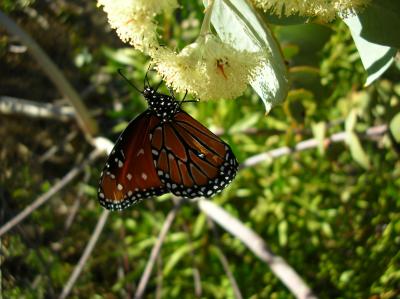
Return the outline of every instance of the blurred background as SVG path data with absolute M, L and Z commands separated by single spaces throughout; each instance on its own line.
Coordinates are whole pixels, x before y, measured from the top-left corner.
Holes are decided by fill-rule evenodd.
M 184 109 L 230 144 L 240 163 L 260 153 L 287 147 L 293 148 L 303 141 L 314 138 L 318 143 L 301 152 L 293 151 L 278 157 L 268 159 L 240 171 L 230 186 L 212 200 L 262 237 L 274 253 L 284 258 L 320 298 L 398 298 L 400 294 L 400 145 L 387 128 L 400 110 L 400 62 L 398 58 L 388 71 L 371 86 L 364 88 L 366 74 L 346 25 L 339 21 L 324 25 L 314 23 L 300 24 L 294 20 L 291 26 L 270 25 L 281 47 L 290 72 L 291 89 L 285 102 L 265 115 L 263 103 L 250 88 L 237 100 L 186 103 Z M 18 36 L 11 35 L 0 24 L 0 225 L 4 224 L 61 182 L 72 169 L 83 164 L 74 179 L 1 237 L 1 291 L 4 298 L 55 298 L 59 296 L 81 256 L 103 211 L 98 202 L 96 192 L 100 173 L 106 160 L 106 154 L 88 161 L 93 148 L 86 140 L 74 116 L 74 111 Z M 97 134 L 114 141 L 130 120 L 145 110 L 148 104 L 116 73 L 119 67 L 141 89 L 149 59 L 120 41 L 107 22 L 107 17 L 94 1 L 1 0 L 0 10 L 11 18 L 37 42 L 77 92 L 98 128 Z M 293 298 L 292 294 L 271 271 L 267 264 L 259 259 L 239 240 L 217 226 L 193 204 L 183 204 L 167 235 L 146 289 L 146 298 L 239 298 L 220 259 L 224 256 L 243 298 Z M 123 212 L 111 212 L 96 245 L 70 293 L 70 298 L 132 298 L 161 227 L 174 204 L 169 194 L 158 198 L 146 200 Z M 184 0 L 173 18 L 163 18 L 163 38 L 179 49 L 196 40 L 204 8 L 201 2 Z M 352 138 L 329 143 L 325 138 L 340 132 L 351 132 Z M 149 78 L 155 84 L 160 80 L 154 71 Z M 49 115 L 38 113 L 44 109 Z

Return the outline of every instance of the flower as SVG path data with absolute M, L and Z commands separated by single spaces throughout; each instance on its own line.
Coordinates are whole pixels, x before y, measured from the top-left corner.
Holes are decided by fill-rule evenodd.
M 204 100 L 225 98 L 230 99 L 236 98 L 242 94 L 253 77 L 257 72 L 257 67 L 261 65 L 263 55 L 257 52 L 240 51 L 225 43 L 215 36 L 210 33 L 205 36 L 201 36 L 192 44 L 184 48 L 179 54 L 166 48 L 159 48 L 151 53 L 156 70 L 161 74 L 167 85 L 179 92 L 183 92 L 187 91 Z
M 112 28 L 116 29 L 118 35 L 122 41 L 127 42 L 134 46 L 135 48 L 144 52 L 148 52 L 148 48 L 158 46 L 157 25 L 154 20 L 154 15 L 162 13 L 170 13 L 179 6 L 176 0 L 102 0 L 98 0 L 98 5 L 103 7 L 104 11 L 107 13 L 109 22 Z
M 286 1 L 278 0 L 252 0 L 254 5 L 264 10 L 270 10 L 275 14 L 279 16 L 289 16 L 294 14 L 298 14 L 304 16 L 316 16 L 325 21 L 330 21 L 338 15 L 342 15 L 344 16 L 366 6 L 371 0 L 284 0 Z

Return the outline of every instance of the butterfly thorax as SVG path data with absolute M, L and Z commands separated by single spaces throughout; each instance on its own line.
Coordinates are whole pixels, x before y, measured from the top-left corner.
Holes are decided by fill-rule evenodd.
M 180 102 L 176 101 L 174 97 L 159 93 L 158 93 L 153 89 L 149 87 L 144 89 L 143 94 L 149 105 L 149 110 L 155 114 L 159 117 L 162 123 L 171 121 L 176 113 L 180 110 Z

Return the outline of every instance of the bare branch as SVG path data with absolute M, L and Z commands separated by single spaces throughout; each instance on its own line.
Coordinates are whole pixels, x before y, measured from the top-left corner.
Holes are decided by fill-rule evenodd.
M 202 198 L 198 201 L 198 205 L 201 211 L 202 211 L 220 225 L 227 231 L 240 240 L 259 258 L 268 264 L 271 269 L 275 274 L 288 288 L 296 298 L 303 299 L 307 299 L 316 298 L 312 291 L 303 280 L 295 271 L 283 258 L 272 253 L 268 248 L 263 239 L 237 219 L 230 215 L 222 208 L 218 206 L 211 201 Z
M 28 48 L 30 52 L 38 62 L 48 77 L 58 89 L 70 102 L 75 109 L 78 122 L 87 139 L 90 140 L 92 136 L 97 133 L 97 125 L 94 119 L 92 119 L 78 94 L 68 81 L 66 79 L 60 70 L 41 48 L 32 37 L 19 27 L 15 22 L 2 12 L 0 10 L 0 24 L 2 24 L 10 34 L 17 36 Z
M 64 288 L 62 292 L 59 297 L 59 299 L 63 299 L 67 297 L 70 293 L 74 284 L 77 280 L 90 255 L 93 250 L 98 239 L 103 229 L 110 212 L 109 210 L 103 210 L 103 211 L 97 223 L 94 231 L 81 257 L 79 261 Z
M 217 256 L 220 261 L 229 280 L 232 286 L 234 293 L 235 298 L 237 299 L 241 299 L 243 298 L 235 278 L 229 266 L 228 260 L 224 254 L 221 248 L 220 240 L 217 229 L 213 220 L 209 217 L 207 217 L 209 224 L 212 229 L 214 237 L 217 250 Z
M 148 282 L 155 263 L 158 256 L 163 242 L 182 204 L 185 200 L 180 200 L 173 208 L 168 214 L 162 227 L 156 242 L 152 249 L 150 256 L 135 293 L 134 298 L 139 299 L 143 297 Z
M 276 158 L 296 152 L 304 151 L 305 150 L 318 147 L 319 143 L 317 139 L 313 138 L 298 143 L 294 148 L 287 147 L 283 147 L 271 150 L 251 157 L 245 160 L 240 166 L 241 169 L 248 168 L 265 161 L 271 161 Z M 365 134 L 361 135 L 361 137 L 372 138 L 384 134 L 387 130 L 387 125 L 380 125 L 368 129 Z M 328 145 L 329 143 L 344 142 L 346 139 L 346 132 L 341 132 L 332 135 L 324 140 L 324 144 Z
M 59 181 L 49 190 L 45 193 L 36 199 L 33 203 L 29 205 L 21 212 L 9 221 L 3 225 L 0 229 L 0 237 L 4 234 L 22 221 L 43 204 L 49 200 L 49 199 L 63 188 L 75 178 L 86 166 L 90 164 L 100 156 L 104 153 L 96 149 L 92 151 L 88 159 L 79 165 L 73 168 Z
M 73 108 L 69 106 L 57 106 L 53 104 L 36 102 L 24 99 L 6 96 L 0 96 L 0 113 L 5 114 L 22 114 L 33 117 L 37 118 L 41 118 L 54 119 L 62 121 L 69 121 L 75 119 L 75 112 Z

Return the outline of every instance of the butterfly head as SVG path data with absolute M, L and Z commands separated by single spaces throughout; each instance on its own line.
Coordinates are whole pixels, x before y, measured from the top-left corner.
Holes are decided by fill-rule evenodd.
M 180 110 L 180 104 L 173 96 L 169 96 L 161 93 L 156 92 L 153 88 L 147 87 L 143 90 L 143 94 L 149 106 L 149 110 L 160 118 L 161 122 L 170 122 L 178 111 Z

